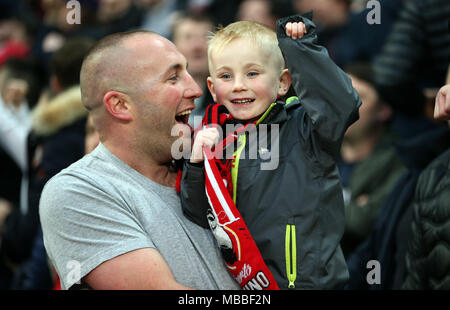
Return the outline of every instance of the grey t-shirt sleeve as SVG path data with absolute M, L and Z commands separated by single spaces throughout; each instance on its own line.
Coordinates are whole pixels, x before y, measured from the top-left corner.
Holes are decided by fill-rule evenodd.
M 75 284 L 80 284 L 81 279 L 100 264 L 117 256 L 139 248 L 155 247 L 126 202 L 115 195 L 106 192 L 87 176 L 62 174 L 55 177 L 48 182 L 43 191 L 40 202 L 40 216 L 44 237 L 44 243 L 48 254 L 60 278 L 63 289 L 68 289 Z

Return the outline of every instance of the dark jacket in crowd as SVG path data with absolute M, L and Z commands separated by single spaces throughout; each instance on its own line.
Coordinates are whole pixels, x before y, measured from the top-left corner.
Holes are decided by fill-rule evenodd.
M 6 199 L 7 201 L 11 202 L 16 205 L 19 205 L 20 201 L 20 189 L 22 176 L 22 172 L 17 164 L 0 145 L 0 164 L 1 168 L 0 179 L 0 198 Z
M 396 110 L 409 115 L 418 115 L 423 113 L 423 100 L 422 89 L 426 87 L 438 88 L 444 85 L 445 79 L 449 64 L 450 54 L 450 31 L 449 27 L 450 17 L 450 1 L 446 0 L 404 0 L 404 5 L 388 36 L 381 52 L 374 62 L 374 68 L 375 78 L 381 97 L 394 106 Z
M 409 248 L 406 257 L 406 279 L 403 286 L 404 289 L 409 289 L 432 290 L 439 289 L 450 290 L 450 284 L 450 173 L 450 149 L 446 149 L 448 150 L 432 162 L 423 172 L 420 176 L 416 188 L 414 201 L 412 207 L 413 211 L 412 232 L 412 236 L 409 243 Z
M 367 240 L 360 244 L 347 261 L 350 274 L 350 281 L 346 288 L 351 289 L 399 289 L 403 283 L 406 249 L 403 245 L 407 244 L 410 236 L 408 229 L 412 223 L 407 219 L 419 175 L 430 162 L 450 147 L 450 128 L 442 127 L 433 127 L 416 138 L 403 142 L 397 146 L 400 157 L 408 170 L 398 181 L 382 207 L 376 220 L 375 225 Z M 369 284 L 366 279 L 369 270 L 366 265 L 371 260 L 377 260 L 381 265 L 380 284 Z

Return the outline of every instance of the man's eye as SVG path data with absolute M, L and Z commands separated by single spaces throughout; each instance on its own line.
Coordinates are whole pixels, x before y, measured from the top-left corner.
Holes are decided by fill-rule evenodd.
M 179 78 L 180 77 L 176 74 L 172 76 L 168 79 L 171 81 L 177 81 Z

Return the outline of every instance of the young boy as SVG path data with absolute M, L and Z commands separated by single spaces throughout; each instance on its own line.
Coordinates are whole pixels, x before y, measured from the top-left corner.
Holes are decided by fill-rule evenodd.
M 227 180 L 227 171 L 231 169 L 231 176 L 226 183 L 235 204 L 279 288 L 314 289 L 334 289 L 343 287 L 348 278 L 347 268 L 339 243 L 344 231 L 344 209 L 341 186 L 336 163 L 344 133 L 349 125 L 358 119 L 359 97 L 346 74 L 335 65 L 324 48 L 316 44 L 315 25 L 305 16 L 291 16 L 277 21 L 277 33 L 261 25 L 250 22 L 236 22 L 218 31 L 210 41 L 208 53 L 210 73 L 208 84 L 211 94 L 223 113 L 215 117 L 209 108 L 204 120 L 216 120 L 225 129 L 228 124 L 255 124 L 256 131 L 263 124 L 272 125 L 276 123 L 279 134 L 269 130 L 269 135 L 277 136 L 266 145 L 264 150 L 248 140 L 251 130 L 238 133 L 233 160 L 222 159 L 221 173 Z M 190 161 L 185 162 L 181 184 L 181 198 L 185 215 L 198 224 L 207 227 L 211 212 L 205 192 L 205 171 L 202 166 L 204 148 L 216 145 L 219 139 L 217 129 L 207 128 L 196 134 Z M 277 157 L 277 169 L 261 169 L 261 164 L 268 159 L 263 153 Z M 276 100 L 287 93 L 292 79 L 297 97 L 291 97 L 283 102 Z M 255 154 L 254 147 L 258 150 L 256 159 L 240 155 Z M 221 245 L 231 247 L 232 240 L 223 240 Z M 224 259 L 235 261 L 235 256 L 229 255 Z M 217 232 L 217 223 L 212 221 Z M 286 59 L 287 71 L 282 53 Z M 240 280 L 246 271 L 242 270 Z

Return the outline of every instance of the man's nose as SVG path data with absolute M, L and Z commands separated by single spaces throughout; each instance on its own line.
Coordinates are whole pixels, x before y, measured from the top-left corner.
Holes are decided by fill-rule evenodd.
M 193 98 L 191 99 L 199 98 L 201 95 L 202 97 L 203 92 L 202 90 L 195 81 L 190 74 L 187 74 L 187 89 L 185 93 L 185 96 L 188 98 Z

